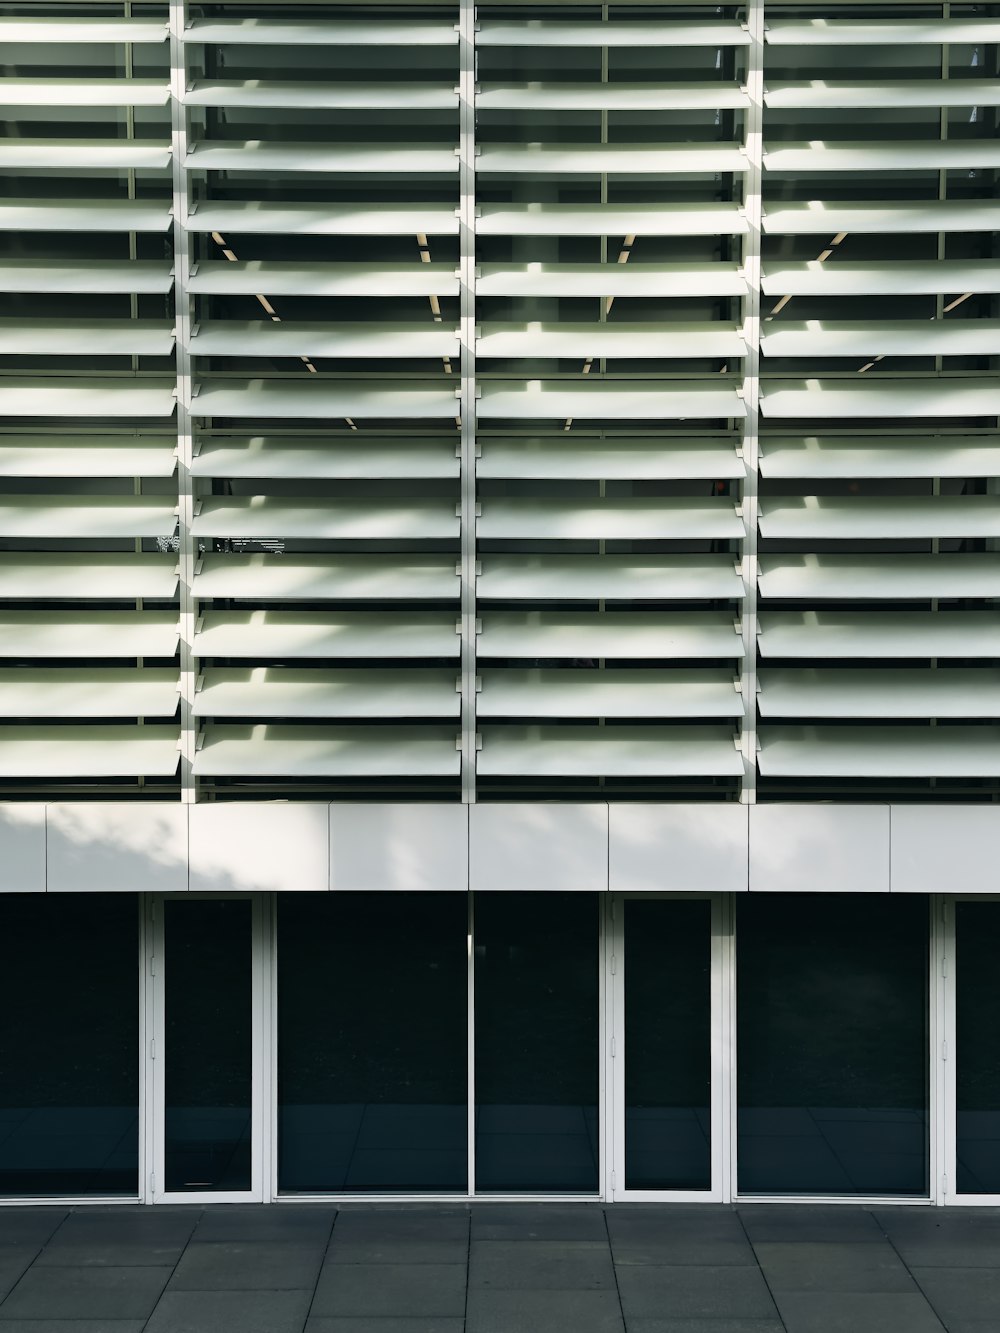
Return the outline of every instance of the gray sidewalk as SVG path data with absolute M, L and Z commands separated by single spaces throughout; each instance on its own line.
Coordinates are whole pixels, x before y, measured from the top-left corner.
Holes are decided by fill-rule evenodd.
M 353 1333 L 783 1333 L 995 1333 L 1000 1327 L 1000 1209 L 883 1208 L 798 1206 L 520 1205 L 358 1206 L 11 1208 L 0 1210 L 0 1333 Z

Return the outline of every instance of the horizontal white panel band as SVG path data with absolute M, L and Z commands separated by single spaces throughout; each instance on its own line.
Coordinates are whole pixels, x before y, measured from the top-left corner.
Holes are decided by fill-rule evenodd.
M 748 170 L 748 162 L 742 146 L 709 142 L 663 146 L 655 144 L 568 145 L 524 144 L 503 145 L 483 144 L 476 160 L 476 171 L 481 174 L 503 173 L 578 174 L 616 174 L 635 175 L 739 173 Z
M 722 658 L 739 656 L 742 642 L 731 618 L 721 613 L 669 612 L 576 613 L 548 612 L 543 618 L 531 613 L 485 612 L 479 644 L 480 657 L 543 658 L 576 658 L 590 661 L 600 658 Z
M 275 436 L 221 437 L 206 440 L 192 462 L 191 471 L 195 477 L 232 477 L 289 479 L 332 478 L 449 478 L 459 476 L 459 461 L 456 455 L 456 439 L 436 439 L 411 436 L 389 439 L 365 435 L 364 448 L 358 448 L 357 434 L 353 432 L 347 438 L 330 436 L 320 439 Z M 0 436 L 0 476 L 2 472 L 2 440 Z
M 136 19 L 92 18 L 19 17 L 0 19 L 0 43 L 160 43 L 166 41 L 168 34 L 167 21 L 144 21 Z
M 186 105 L 196 107 L 281 109 L 379 110 L 387 109 L 414 112 L 458 108 L 458 94 L 456 86 L 405 82 L 381 84 L 331 81 L 327 83 L 308 81 L 286 82 L 254 79 L 241 81 L 227 80 L 197 80 L 185 92 L 183 100 Z
M 202 380 L 197 386 L 190 410 L 194 418 L 227 417 L 241 419 L 251 417 L 300 419 L 334 417 L 341 418 L 384 418 L 451 419 L 457 416 L 459 408 L 455 390 L 427 388 L 399 389 L 394 383 L 376 384 L 361 380 L 355 388 L 349 383 L 304 378 L 300 380 L 256 380 L 246 381 Z
M 12 108 L 35 107 L 153 107 L 166 105 L 170 95 L 169 83 L 165 80 L 138 78 L 114 79 L 63 78 L 57 79 L 36 79 L 5 77 L 0 85 L 0 106 Z
M 75 554 L 9 553 L 0 554 L 0 598 L 7 600 L 72 599 L 78 598 L 111 599 L 169 599 L 176 595 L 178 579 L 176 556 L 152 554 Z
M 172 415 L 175 407 L 174 382 L 149 379 L 79 379 L 67 378 L 0 379 L 0 417 L 137 417 L 164 418 Z
M 655 22 L 581 22 L 531 19 L 523 21 L 483 20 L 478 23 L 476 46 L 533 47 L 638 47 L 707 47 L 740 46 L 750 43 L 746 27 L 734 22 L 711 21 L 699 23 L 679 21 Z
M 194 596 L 203 599 L 221 598 L 253 601 L 364 600 L 406 600 L 458 598 L 460 590 L 456 559 L 424 556 L 346 555 L 268 555 L 206 554 L 199 561 L 193 581 Z
M 348 540 L 377 540 L 450 539 L 459 537 L 460 522 L 455 513 L 455 503 L 439 500 L 411 499 L 408 504 L 379 503 L 374 499 L 348 503 L 332 501 L 320 504 L 265 496 L 247 497 L 208 497 L 201 501 L 191 526 L 194 537 L 243 538 L 285 537 Z
M 1000 564 L 993 553 L 983 554 L 966 554 L 883 556 L 795 555 L 760 558 L 759 589 L 763 598 L 804 600 L 845 599 L 867 600 L 953 598 L 1000 598 Z
M 63 355 L 86 356 L 121 355 L 170 356 L 174 348 L 174 325 L 166 320 L 110 319 L 97 322 L 79 319 L 0 319 L 0 355 L 34 356 L 39 357 Z
M 242 234 L 287 235 L 457 235 L 459 228 L 457 208 L 448 204 L 428 203 L 401 204 L 388 202 L 380 205 L 336 204 L 323 205 L 230 200 L 226 201 L 196 201 L 190 206 L 185 225 L 188 231 L 206 233 L 214 232 Z
M 263 45 L 268 46 L 401 46 L 450 46 L 458 43 L 457 25 L 448 23 L 389 19 L 379 15 L 368 21 L 332 21 L 317 17 L 313 20 L 289 21 L 272 16 L 265 18 L 197 19 L 189 22 L 183 31 L 183 41 L 191 43 Z
M 271 357 L 294 356 L 349 358 L 382 357 L 399 358 L 459 356 L 460 348 L 457 328 L 430 323 L 403 323 L 399 325 L 343 323 L 314 323 L 282 320 L 278 323 L 267 321 L 240 322 L 216 321 L 195 328 L 189 344 L 192 355 L 223 357 Z M 0 324 L 0 350 L 2 346 L 2 328 Z
M 878 437 L 809 437 L 797 439 L 765 438 L 761 445 L 760 471 L 764 477 L 827 478 L 979 477 L 1000 473 L 1000 443 L 989 436 L 942 435 L 929 437 L 902 435 Z
M 360 173 L 393 175 L 411 173 L 451 174 L 458 172 L 459 160 L 453 147 L 424 146 L 400 147 L 349 144 L 331 145 L 253 140 L 233 143 L 211 142 L 196 143 L 188 151 L 184 164 L 187 170 L 354 174 Z M 0 150 L 0 166 L 4 158 Z
M 477 206 L 476 232 L 480 235 L 582 235 L 593 236 L 641 234 L 645 236 L 702 235 L 743 235 L 749 226 L 745 215 L 735 203 L 690 204 L 686 203 L 584 204 L 484 204 Z
M 901 45 L 941 45 L 1000 41 L 1000 22 L 990 19 L 950 17 L 921 20 L 910 18 L 895 20 L 878 19 L 861 21 L 820 19 L 804 20 L 768 20 L 765 31 L 765 40 L 771 45 L 871 45 L 890 48 Z
M 455 728 L 415 727 L 342 727 L 271 725 L 244 727 L 229 725 L 208 725 L 205 730 L 203 746 L 195 756 L 193 766 L 195 776 L 288 776 L 298 778 L 333 776 L 377 777 L 384 776 L 454 776 L 460 771 L 460 754 L 455 747 Z
M 109 611 L 57 612 L 10 613 L 0 614 L 0 657 L 13 658 L 33 657 L 70 658 L 93 657 L 171 657 L 176 652 L 178 639 L 178 616 L 176 611 Z
M 124 232 L 163 233 L 169 230 L 172 223 L 169 203 L 140 200 L 75 200 L 68 202 L 39 199 L 5 199 L 0 202 L 0 231 L 104 232 Z
M 477 757 L 477 772 L 484 776 L 679 776 L 741 777 L 745 767 L 729 730 L 718 726 L 640 727 L 542 727 L 522 728 L 493 726 L 482 729 L 483 746 Z
M 518 265 L 482 265 L 476 286 L 478 296 L 642 297 L 647 298 L 722 295 L 745 295 L 748 290 L 745 278 L 737 265 L 728 263 L 608 264 L 568 264 L 536 262 Z
M 574 433 L 571 438 L 537 437 L 497 439 L 487 435 L 480 438 L 481 457 L 477 460 L 477 475 L 481 478 L 540 479 L 711 479 L 744 477 L 746 470 L 733 441 L 676 439 L 659 436 L 644 439 L 622 437 L 594 438 Z
M 762 292 L 768 296 L 797 295 L 844 296 L 905 295 L 975 292 L 986 293 L 1000 292 L 1000 267 L 995 261 L 955 260 L 895 261 L 891 260 L 828 264 L 814 260 L 798 263 L 768 266 L 762 278 Z
M 336 670 L 262 667 L 211 669 L 205 672 L 194 700 L 194 715 L 205 717 L 450 718 L 460 715 L 461 695 L 456 686 L 456 671 L 412 667 L 396 671 L 380 669 Z M 2 681 L 0 677 L 0 702 L 2 698 Z
M 197 657 L 269 658 L 364 657 L 403 658 L 418 657 L 458 657 L 461 643 L 453 617 L 438 613 L 419 616 L 369 613 L 256 611 L 252 612 L 206 612 L 193 644 Z
M 745 338 L 736 326 L 720 323 L 681 323 L 617 324 L 611 323 L 571 324 L 534 322 L 520 325 L 484 323 L 476 343 L 476 355 L 482 358 L 590 357 L 626 357 L 632 359 L 715 357 L 738 358 L 748 354 Z
M 0 500 L 0 536 L 13 539 L 40 538 L 59 538 L 90 539 L 136 537 L 170 537 L 177 526 L 177 501 L 169 497 L 155 496 L 77 496 L 25 494 Z
M 1000 617 L 994 612 L 915 612 L 894 610 L 890 612 L 767 612 L 760 617 L 759 648 L 762 656 L 819 659 L 906 657 L 930 658 L 993 657 L 1000 655 Z
M 831 539 L 876 540 L 1000 537 L 1000 495 L 969 495 L 965 496 L 882 496 L 822 497 L 766 499 L 761 502 L 760 531 L 762 537 L 770 539 L 826 540 Z
M 0 669 L 0 716 L 31 718 L 98 717 L 169 717 L 177 710 L 179 695 L 179 674 L 171 668 L 64 668 Z
M 688 382 L 668 382 L 665 387 L 638 388 L 618 382 L 611 384 L 569 383 L 532 381 L 520 388 L 483 382 L 476 411 L 481 419 L 511 418 L 515 419 L 556 418 L 628 420 L 665 419 L 671 420 L 724 418 L 737 419 L 745 416 L 745 405 L 734 387 L 711 388 Z
M 174 437 L 147 438 L 71 435 L 60 433 L 54 443 L 44 436 L 0 434 L 0 477 L 60 478 L 171 477 L 176 466 L 176 445 Z
M 446 296 L 459 294 L 459 281 L 454 265 L 440 263 L 356 264 L 326 264 L 302 265 L 261 261 L 199 263 L 194 267 L 188 286 L 192 293 L 224 295 L 247 294 L 321 296 Z
M 890 355 L 919 356 L 951 355 L 962 356 L 993 356 L 1000 353 L 1000 320 L 949 319 L 867 321 L 863 323 L 840 321 L 814 320 L 804 322 L 764 324 L 761 339 L 761 349 L 765 356 L 784 357 L 866 357 Z
M 886 670 L 829 669 L 763 670 L 759 676 L 758 703 L 762 716 L 804 718 L 951 718 L 1000 717 L 1000 671 L 974 668 L 896 669 Z
M 179 760 L 179 729 L 175 726 L 35 726 L 0 727 L 0 777 L 21 779 L 85 777 L 89 778 L 141 776 L 169 777 L 176 771 Z
M 109 294 L 114 293 L 167 294 L 173 286 L 173 272 L 169 262 L 153 261 L 87 261 L 77 265 L 36 260 L 19 260 L 15 262 L 0 262 L 0 292 L 35 293 L 52 292 Z
M 990 138 L 953 140 L 868 142 L 815 141 L 808 143 L 765 147 L 763 161 L 765 171 L 782 172 L 925 171 L 994 168 L 1000 166 L 1000 145 Z
M 766 234 L 809 235 L 816 234 L 831 236 L 842 231 L 872 234 L 918 234 L 933 232 L 996 230 L 1000 225 L 1000 202 L 987 199 L 881 203 L 814 200 L 799 202 L 772 202 L 764 209 L 762 226 Z
M 170 147 L 157 141 L 70 139 L 62 140 L 35 138 L 0 138 L 0 169 L 20 170 L 25 169 L 120 170 L 145 169 L 164 170 L 170 166 Z
M 569 83 L 483 84 L 476 96 L 476 107 L 482 111 L 505 110 L 528 111 L 633 111 L 742 109 L 751 105 L 748 93 L 736 84 L 716 83 Z
M 901 80 L 856 82 L 819 80 L 808 82 L 771 83 L 763 96 L 765 106 L 772 109 L 878 109 L 882 108 L 993 107 L 1000 105 L 1000 80 L 976 79 Z
M 744 710 L 742 696 L 737 692 L 732 676 L 720 671 L 687 672 L 679 670 L 541 670 L 487 669 L 482 672 L 482 688 L 477 700 L 477 714 L 480 718 L 517 717 L 559 718 L 677 718 L 742 717 Z
M 834 380 L 763 382 L 760 398 L 762 416 L 769 418 L 818 418 L 823 419 L 876 418 L 910 418 L 978 416 L 997 416 L 1000 412 L 1000 382 L 994 378 L 932 377 L 892 380 L 881 377 L 849 382 Z
M 1000 727 L 977 726 L 856 728 L 848 727 L 800 728 L 769 726 L 760 728 L 758 763 L 762 776 L 901 778 L 1000 776 Z
M 479 599 L 512 600 L 671 600 L 740 599 L 744 592 L 743 582 L 731 556 L 657 556 L 641 555 L 560 556 L 547 554 L 531 556 L 484 555 L 476 587 Z
M 745 535 L 744 523 L 730 499 L 635 497 L 625 500 L 577 500 L 553 497 L 549 499 L 484 499 L 476 529 L 482 538 L 550 540 L 685 540 L 740 539 Z

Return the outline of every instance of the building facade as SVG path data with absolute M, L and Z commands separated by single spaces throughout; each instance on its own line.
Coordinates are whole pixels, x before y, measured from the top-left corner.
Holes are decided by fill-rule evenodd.
M 276 1201 L 284 1197 L 865 1198 L 937 1203 L 1000 1201 L 1000 872 L 1000 507 L 999 6 L 990 4 L 369 3 L 310 0 L 0 0 L 5 136 L 0 142 L 0 908 L 0 1197 Z

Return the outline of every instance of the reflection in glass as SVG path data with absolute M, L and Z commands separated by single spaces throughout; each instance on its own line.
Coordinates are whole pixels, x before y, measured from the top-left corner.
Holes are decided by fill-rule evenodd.
M 278 914 L 278 1016 L 279 1188 L 284 1191 L 465 1191 L 467 1184 L 467 900 L 463 894 L 345 893 L 322 898 L 281 896 Z
M 595 894 L 490 893 L 477 895 L 474 921 L 475 963 L 476 1188 L 480 1191 L 596 1192 L 598 1188 L 597 1112 L 599 1035 L 598 1018 L 598 905 Z
M 738 1137 L 738 1186 L 742 1193 L 900 1195 L 925 1195 L 928 1190 L 928 909 L 925 899 L 898 895 L 759 895 L 739 900 L 737 923 Z
M 711 1082 L 711 905 L 705 900 L 625 900 L 625 925 L 625 1184 L 628 1189 L 669 1189 L 706 1190 L 711 1187 L 710 1102 Z
M 251 1189 L 252 998 L 252 916 L 250 900 L 167 900 L 164 904 L 165 958 L 165 1187 L 168 1192 L 239 1191 Z
M 1000 953 L 1000 902 L 957 902 L 956 907 L 956 988 L 957 1052 L 956 1075 L 957 1118 L 957 1189 L 959 1193 L 1000 1193 L 1000 1061 L 997 1057 L 997 1035 L 1000 1031 L 1000 985 L 996 966 Z
M 0 1193 L 8 1195 L 135 1195 L 138 1190 L 138 1056 L 139 964 L 137 899 L 129 894 L 0 895 L 0 938 L 3 948 L 0 976 Z

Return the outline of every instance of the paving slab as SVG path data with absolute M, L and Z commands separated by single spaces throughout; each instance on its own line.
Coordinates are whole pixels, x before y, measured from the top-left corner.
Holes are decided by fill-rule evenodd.
M 469 1209 L 431 1208 L 408 1209 L 372 1208 L 357 1209 L 342 1207 L 338 1212 L 333 1230 L 332 1240 L 362 1237 L 379 1240 L 400 1239 L 439 1240 L 468 1238 L 469 1230 Z
M 468 1280 L 470 1288 L 477 1287 L 528 1290 L 574 1290 L 613 1289 L 617 1285 L 607 1239 L 603 1241 L 563 1241 L 539 1240 L 528 1243 L 504 1240 L 475 1240 L 471 1242 Z
M 780 1315 L 788 1333 L 943 1333 L 944 1326 L 922 1295 L 901 1293 L 821 1293 L 787 1292 L 774 1295 Z
M 113 1320 L 146 1318 L 150 1315 L 172 1272 L 170 1267 L 33 1267 L 28 1270 L 0 1306 L 0 1321 L 14 1317 L 25 1319 L 59 1318 L 64 1319 L 81 1318 Z
M 203 1292 L 169 1291 L 163 1295 L 145 1326 L 145 1333 L 301 1333 L 309 1310 L 311 1293 L 306 1291 L 248 1292 Z M 112 1327 L 107 1333 L 116 1333 Z
M 458 1317 L 360 1317 L 312 1317 L 306 1322 L 305 1333 L 463 1333 L 465 1324 L 464 1318 Z
M 708 1319 L 730 1317 L 773 1319 L 777 1312 L 761 1273 L 756 1267 L 742 1268 L 727 1266 L 648 1266 L 619 1267 L 617 1274 L 623 1312 L 627 1319 L 679 1317 Z
M 989 1319 L 1000 1329 L 1000 1270 L 977 1267 L 922 1268 L 912 1267 L 912 1274 L 927 1299 L 946 1324 L 952 1318 L 975 1319 Z
M 466 1333 L 570 1333 L 625 1333 L 625 1325 L 616 1293 L 609 1291 L 546 1291 L 489 1290 L 470 1290 L 466 1318 Z
M 737 1207 L 737 1213 L 751 1242 L 779 1242 L 783 1241 L 809 1243 L 841 1242 L 846 1243 L 884 1243 L 885 1236 L 875 1217 L 869 1210 L 849 1205 L 821 1206 L 776 1203 L 772 1204 L 742 1204 Z
M 608 1235 L 603 1207 L 596 1204 L 570 1205 L 477 1204 L 470 1208 L 472 1238 L 482 1240 L 512 1240 L 516 1241 L 555 1240 L 567 1241 L 606 1240 Z
M 664 1318 L 638 1318 L 627 1320 L 627 1333 L 786 1333 L 781 1319 L 754 1319 L 732 1318 L 714 1319 Z
M 0 1301 L 4 1298 L 15 1286 L 39 1254 L 39 1247 L 34 1244 L 6 1244 L 0 1248 Z
M 261 1241 L 213 1242 L 192 1242 L 185 1251 L 170 1281 L 170 1290 L 267 1290 L 312 1289 L 318 1278 L 325 1250 L 323 1244 Z
M 909 1266 L 926 1267 L 980 1267 L 991 1268 L 1000 1266 L 1000 1212 L 992 1209 L 905 1209 L 876 1210 L 875 1218 L 903 1259 Z
M 461 1316 L 465 1310 L 466 1265 L 418 1264 L 372 1265 L 325 1264 L 315 1292 L 311 1313 L 316 1316 Z
M 879 1246 L 868 1243 L 759 1242 L 753 1247 L 771 1291 L 858 1292 L 915 1292 L 918 1287 L 888 1241 Z
M 396 1239 L 382 1239 L 364 1236 L 335 1236 L 327 1250 L 325 1262 L 329 1264 L 424 1264 L 466 1264 L 468 1257 L 469 1243 L 466 1237 L 442 1240 Z
M 332 1205 L 292 1205 L 280 1204 L 275 1206 L 247 1205 L 220 1205 L 205 1208 L 201 1214 L 194 1237 L 197 1241 L 311 1241 L 326 1243 L 337 1215 L 337 1208 Z
M 0 1208 L 0 1246 L 8 1243 L 43 1245 L 62 1224 L 69 1214 L 69 1208 L 53 1207 L 32 1207 Z
M 81 1319 L 0 1319 L 0 1328 L 5 1333 L 142 1333 L 147 1323 L 144 1319 L 131 1320 Z

